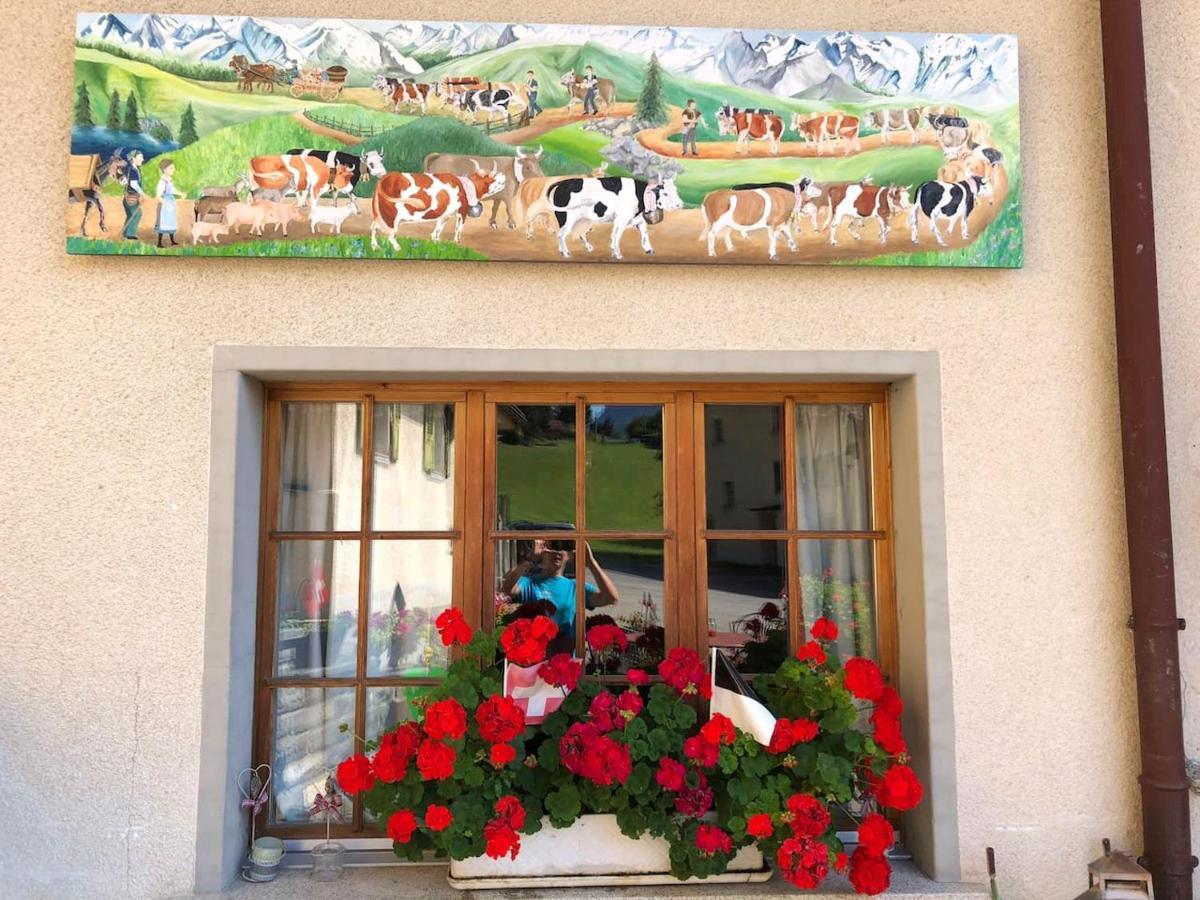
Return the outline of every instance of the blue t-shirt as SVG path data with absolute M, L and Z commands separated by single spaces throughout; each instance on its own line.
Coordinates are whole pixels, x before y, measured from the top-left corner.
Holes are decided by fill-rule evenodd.
M 575 579 L 561 576 L 521 576 L 515 586 L 515 599 L 522 603 L 546 600 L 551 602 L 555 607 L 554 621 L 562 630 L 573 631 L 575 616 L 575 598 L 576 584 Z M 598 588 L 590 583 L 585 583 L 585 605 L 591 608 L 590 598 L 598 592 Z

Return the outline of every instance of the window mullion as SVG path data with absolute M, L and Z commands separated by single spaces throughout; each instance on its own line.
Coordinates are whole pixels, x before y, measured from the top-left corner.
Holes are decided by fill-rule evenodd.
M 796 455 L 796 406 L 794 397 L 784 397 L 783 434 L 783 486 L 786 529 L 794 533 L 798 528 L 796 469 L 794 462 Z M 793 653 L 805 640 L 805 627 L 801 579 L 799 569 L 799 547 L 797 541 L 789 539 L 787 543 L 787 583 L 788 617 L 790 649 Z
M 575 547 L 575 637 L 576 655 L 581 659 L 585 658 L 587 560 L 586 543 L 582 536 L 586 529 L 587 399 L 581 394 L 575 397 L 575 525 L 577 536 Z
M 367 660 L 371 548 L 368 534 L 371 529 L 372 495 L 374 476 L 374 438 L 375 402 L 373 394 L 366 394 L 363 399 L 362 460 L 362 481 L 359 544 L 359 565 L 356 674 L 355 679 L 355 740 L 358 751 L 363 752 L 362 744 L 366 736 L 366 698 L 365 677 Z M 353 812 L 353 829 L 356 834 L 362 831 L 364 816 L 361 802 L 355 802 Z

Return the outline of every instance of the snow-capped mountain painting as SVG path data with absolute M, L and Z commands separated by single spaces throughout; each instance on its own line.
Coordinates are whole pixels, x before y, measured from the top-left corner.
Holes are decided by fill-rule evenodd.
M 740 28 L 340 18 L 332 8 L 322 17 L 90 12 L 77 15 L 69 231 L 72 252 L 555 260 L 583 258 L 652 262 L 820 263 L 1010 266 L 1022 265 L 1018 44 L 1014 35 L 880 32 L 868 29 Z M 402 197 L 436 198 L 419 209 Z M 124 193 L 103 182 L 123 178 Z

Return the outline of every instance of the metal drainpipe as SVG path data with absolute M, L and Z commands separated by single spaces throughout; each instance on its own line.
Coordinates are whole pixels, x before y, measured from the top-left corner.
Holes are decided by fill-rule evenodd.
M 1191 874 L 1197 860 L 1191 855 L 1188 796 L 1183 739 L 1178 632 L 1185 626 L 1176 611 L 1168 478 L 1144 49 L 1140 0 L 1100 0 L 1106 105 L 1117 355 L 1131 595 L 1141 759 L 1140 783 L 1145 854 L 1141 861 L 1152 873 L 1157 900 L 1193 900 Z

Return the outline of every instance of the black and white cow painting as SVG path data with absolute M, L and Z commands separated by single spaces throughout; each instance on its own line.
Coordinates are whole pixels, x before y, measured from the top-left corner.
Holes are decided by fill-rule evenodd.
M 456 98 L 457 105 L 464 118 L 468 118 L 473 121 L 478 121 L 478 113 L 485 112 L 489 121 L 494 116 L 507 117 L 510 113 L 519 111 L 524 108 L 524 101 L 516 91 L 506 87 L 489 87 L 483 89 L 462 91 Z
M 638 228 L 643 251 L 649 255 L 654 254 L 646 226 L 660 220 L 664 211 L 683 208 L 673 177 L 654 184 L 628 177 L 591 177 L 565 178 L 554 183 L 549 190 L 548 199 L 557 221 L 559 253 L 566 258 L 571 257 L 566 241 L 579 223 L 613 223 L 610 248 L 613 259 L 622 259 L 620 240 L 625 230 L 632 226 Z M 578 235 L 588 253 L 594 250 L 587 237 L 588 228 Z
M 350 182 L 340 189 L 334 190 L 333 197 L 336 206 L 340 195 L 352 196 L 359 182 L 365 178 L 382 177 L 386 172 L 381 151 L 371 150 L 360 156 L 342 151 L 306 148 L 292 148 L 288 154 L 306 157 L 310 156 L 320 160 L 332 171 L 340 164 L 351 171 Z
M 938 222 L 945 219 L 948 232 L 952 231 L 956 223 L 960 223 L 962 240 L 969 240 L 969 228 L 968 219 L 978 197 L 990 196 L 990 188 L 986 179 L 975 175 L 968 175 L 964 180 L 956 183 L 937 181 L 929 181 L 921 184 L 916 191 L 915 200 L 908 216 L 912 242 L 918 244 L 918 227 L 920 214 L 924 213 L 929 220 L 931 231 L 940 246 L 946 246 L 946 242 L 938 229 Z

